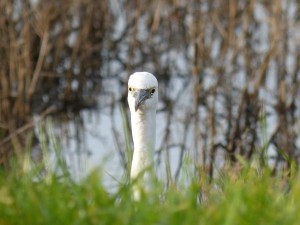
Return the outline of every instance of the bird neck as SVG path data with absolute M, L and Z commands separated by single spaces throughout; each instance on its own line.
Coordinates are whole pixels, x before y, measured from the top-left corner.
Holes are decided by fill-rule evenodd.
M 155 139 L 156 123 L 156 114 L 155 110 L 151 111 L 150 110 L 145 113 L 141 112 L 137 112 L 133 113 L 131 117 L 132 131 L 134 146 L 134 151 L 152 151 L 154 148 Z
M 137 111 L 131 114 L 132 133 L 134 145 L 134 151 L 131 172 L 131 177 L 133 178 L 137 177 L 139 173 L 146 169 L 152 164 L 153 157 L 153 153 L 155 142 L 156 120 L 156 110 L 150 110 L 146 112 Z

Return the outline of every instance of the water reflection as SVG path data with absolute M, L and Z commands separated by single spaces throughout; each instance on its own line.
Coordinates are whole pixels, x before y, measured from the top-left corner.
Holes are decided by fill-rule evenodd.
M 146 1 L 141 4 L 137 1 L 100 1 L 78 0 L 76 4 L 66 1 L 49 1 L 45 4 L 26 5 L 23 1 L 7 1 L 2 3 L 4 8 L 12 9 L 0 15 L 0 21 L 9 21 L 0 27 L 3 58 L 1 62 L 0 143 L 1 162 L 6 165 L 10 155 L 22 156 L 24 147 L 28 145 L 27 136 L 34 124 L 32 114 L 44 115 L 48 108 L 54 107 L 56 111 L 51 113 L 54 121 L 56 134 L 61 139 L 63 152 L 74 177 L 81 179 L 91 168 L 104 163 L 107 176 L 121 181 L 130 160 L 128 152 L 132 147 L 130 135 L 126 97 L 128 75 L 136 71 L 148 71 L 156 75 L 159 81 L 159 92 L 160 100 L 157 119 L 156 159 L 158 175 L 167 178 L 167 184 L 179 180 L 185 160 L 191 159 L 194 175 L 200 166 L 209 177 L 218 175 L 218 168 L 239 164 L 237 155 L 250 162 L 254 157 L 260 158 L 261 166 L 272 161 L 274 174 L 278 168 L 290 169 L 292 164 L 300 162 L 300 139 L 299 135 L 300 99 L 300 52 L 299 4 L 298 0 L 280 1 L 269 4 L 263 1 L 191 1 L 190 5 L 183 1 L 172 2 Z

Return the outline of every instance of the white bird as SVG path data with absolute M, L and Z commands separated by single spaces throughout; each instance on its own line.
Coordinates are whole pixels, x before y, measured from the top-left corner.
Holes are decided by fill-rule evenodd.
M 139 176 L 144 177 L 145 173 L 153 164 L 153 154 L 155 146 L 156 120 L 156 111 L 158 100 L 158 82 L 153 74 L 146 72 L 136 72 L 129 77 L 128 84 L 128 102 L 131 114 L 131 122 L 134 150 L 131 168 L 130 177 L 132 181 L 138 180 L 133 187 L 133 197 L 136 201 L 140 199 L 141 191 L 144 185 L 138 181 L 144 182 Z

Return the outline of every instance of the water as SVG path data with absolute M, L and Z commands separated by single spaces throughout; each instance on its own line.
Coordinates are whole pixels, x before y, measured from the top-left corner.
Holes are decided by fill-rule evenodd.
M 99 110 L 83 110 L 74 118 L 62 125 L 61 121 L 55 124 L 57 135 L 61 138 L 63 153 L 72 175 L 77 180 L 83 179 L 91 170 L 102 168 L 104 185 L 109 189 L 115 188 L 117 184 L 124 182 L 125 169 L 122 163 L 122 157 L 120 153 L 125 153 L 126 143 L 126 138 L 125 133 L 126 127 L 121 108 L 125 108 L 128 117 L 129 113 L 128 105 L 116 101 L 115 103 L 111 102 L 112 106 L 108 106 L 100 100 L 107 97 L 99 95 Z M 164 152 L 165 148 L 163 143 L 166 129 L 166 121 L 167 113 L 159 109 L 164 106 L 160 101 L 157 116 L 156 149 L 155 159 L 156 158 L 157 173 L 160 178 L 166 176 L 164 172 L 165 170 Z M 171 170 L 174 177 L 178 166 L 179 158 L 180 132 L 181 117 L 185 115 L 177 112 L 175 123 L 171 125 L 171 129 L 179 131 L 171 134 L 171 143 L 170 154 Z M 179 91 L 181 85 L 177 85 Z M 130 138 L 130 144 L 132 145 Z
M 108 85 L 111 93 L 98 96 L 98 109 L 90 110 L 83 110 L 76 116 L 70 114 L 70 119 L 64 123 L 54 119 L 54 124 L 57 136 L 59 137 L 62 144 L 63 154 L 68 165 L 71 173 L 75 180 L 79 180 L 83 178 L 92 170 L 98 169 L 103 172 L 103 181 L 108 190 L 114 190 L 118 184 L 125 182 L 125 169 L 122 154 L 125 154 L 126 148 L 126 121 L 123 116 L 129 117 L 129 111 L 127 103 L 120 102 L 120 88 L 117 82 L 115 84 L 110 80 Z M 193 101 L 192 90 L 193 86 L 191 82 L 187 82 L 183 79 L 174 77 L 170 82 L 167 90 L 168 96 L 173 105 L 172 110 L 166 110 L 164 101 L 160 101 L 158 107 L 155 155 L 156 169 L 157 176 L 161 179 L 166 179 L 168 170 L 170 170 L 172 175 L 172 179 L 180 179 L 177 173 L 181 172 L 182 163 L 182 159 L 187 158 L 192 164 L 190 171 L 195 172 L 194 166 L 209 162 L 210 158 L 209 152 L 205 152 L 209 145 L 209 140 L 204 135 L 211 135 L 206 132 L 207 126 L 208 112 L 205 107 L 200 107 L 198 113 L 201 122 L 195 123 L 191 114 L 193 111 Z M 226 120 L 220 119 L 217 132 L 216 130 L 215 139 L 221 143 L 226 140 L 224 136 L 227 125 Z M 267 118 L 267 137 L 268 139 L 276 127 L 276 119 L 273 112 Z M 215 158 L 215 169 L 221 168 L 225 162 L 226 154 L 221 151 L 217 151 Z M 217 81 L 211 76 L 207 76 L 204 81 L 205 87 L 208 91 Z M 218 111 L 222 113 L 224 106 L 221 98 L 216 106 Z M 276 152 L 273 146 L 269 146 L 268 151 L 270 156 L 275 156 Z M 262 99 L 270 100 L 271 98 L 262 91 Z M 208 104 L 212 104 L 214 99 L 207 98 Z M 267 112 L 272 112 L 273 107 L 266 107 Z M 132 147 L 131 139 L 128 139 L 129 143 Z M 121 111 L 125 108 L 125 114 Z M 259 127 L 256 131 L 260 132 Z M 239 77 L 242 79 L 243 75 Z
M 286 159 L 280 154 L 281 149 L 292 159 L 299 162 L 300 135 L 299 67 L 300 33 L 298 13 L 299 3 L 294 0 L 277 2 L 271 5 L 258 1 L 249 4 L 244 1 L 229 4 L 219 1 L 185 4 L 181 0 L 177 5 L 165 3 L 159 9 L 154 1 L 136 6 L 121 0 L 115 0 L 106 5 L 98 4 L 99 9 L 108 10 L 103 19 L 96 17 L 99 12 L 94 12 L 94 17 L 87 17 L 86 11 L 82 11 L 82 24 L 90 25 L 91 37 L 84 41 L 73 66 L 69 69 L 72 56 L 69 50 L 76 41 L 78 34 L 83 34 L 79 16 L 70 9 L 70 20 L 66 19 L 72 26 L 60 43 L 66 42 L 69 46 L 61 49 L 54 47 L 45 61 L 44 82 L 54 82 L 46 89 L 40 88 L 33 97 L 33 111 L 41 112 L 43 108 L 51 104 L 62 106 L 63 119 L 59 116 L 53 116 L 53 124 L 56 136 L 61 140 L 63 154 L 75 179 L 80 180 L 92 170 L 99 167 L 103 168 L 103 179 L 108 188 L 113 188 L 120 182 L 124 182 L 125 166 L 123 156 L 127 145 L 131 145 L 131 139 L 126 138 L 127 120 L 129 113 L 126 101 L 126 85 L 129 74 L 138 71 L 148 71 L 157 75 L 159 83 L 159 102 L 157 116 L 156 149 L 155 158 L 157 175 L 164 180 L 170 171 L 172 179 L 179 179 L 183 159 L 191 162 L 193 172 L 197 171 L 196 166 L 202 166 L 208 175 L 217 175 L 217 170 L 230 161 L 236 162 L 235 154 L 240 154 L 248 161 L 255 155 L 261 156 L 263 147 L 267 144 L 267 154 L 274 163 L 286 164 Z M 100 19 L 103 23 L 103 31 L 98 23 L 88 23 Z M 71 96 L 63 96 L 69 84 Z M 46 79 L 48 74 L 57 74 L 56 79 Z M 63 23 L 58 19 L 54 27 L 59 28 Z M 69 81 L 64 75 L 70 71 L 71 76 Z M 21 16 L 19 24 L 21 30 L 23 24 Z M 100 52 L 92 52 L 94 45 Z M 93 34 L 106 34 L 94 38 Z M 55 61 L 54 57 L 64 55 Z M 31 1 L 34 6 L 39 1 Z M 79 99 L 82 107 L 77 107 Z M 14 65 L 18 63 L 11 62 L 7 65 Z M 53 43 L 57 43 L 54 34 Z M 265 115 L 266 123 L 262 124 Z M 90 102 L 90 98 L 97 99 Z

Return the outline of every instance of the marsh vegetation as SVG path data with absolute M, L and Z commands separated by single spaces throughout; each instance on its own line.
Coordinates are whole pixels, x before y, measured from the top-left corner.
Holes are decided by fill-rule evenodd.
M 293 187 L 287 198 L 278 192 L 273 195 L 272 182 L 283 174 L 284 181 L 298 169 L 300 158 L 300 109 L 300 3 L 296 0 L 256 1 L 252 0 L 226 1 L 215 0 L 167 1 L 88 0 L 68 1 L 51 0 L 27 1 L 16 0 L 8 1 L 0 1 L 0 164 L 6 170 L 13 167 L 10 158 L 17 158 L 19 162 L 24 162 L 26 151 L 44 143 L 47 148 L 52 148 L 50 140 L 43 141 L 35 130 L 38 124 L 42 124 L 50 117 L 66 133 L 66 122 L 76 121 L 78 131 L 83 127 L 82 110 L 98 113 L 104 112 L 111 116 L 109 129 L 102 119 L 98 125 L 109 132 L 118 156 L 120 167 L 127 172 L 130 164 L 130 136 L 126 98 L 128 76 L 135 71 L 148 71 L 156 75 L 159 81 L 158 142 L 156 149 L 156 159 L 170 187 L 179 182 L 183 174 L 185 161 L 189 161 L 195 178 L 206 176 L 211 182 L 219 178 L 220 169 L 238 170 L 244 166 L 243 162 L 257 162 L 261 168 L 267 167 L 268 173 L 266 181 L 264 174 L 244 183 L 239 179 L 224 186 L 222 197 L 213 194 L 213 203 L 207 212 L 202 207 L 195 210 L 208 219 L 213 212 L 221 212 L 224 208 L 237 207 L 244 197 L 251 205 L 239 210 L 263 210 L 264 216 L 281 222 L 284 214 L 291 215 L 299 201 L 292 201 L 298 196 Z M 176 208 L 165 208 L 164 204 L 150 208 L 162 215 L 165 209 L 174 212 L 189 211 L 191 202 L 184 202 Z M 0 202 L 2 193 L 11 192 L 14 204 L 18 203 L 13 177 L 7 187 L 1 177 Z M 269 213 L 268 209 L 277 211 L 281 204 L 287 207 L 278 215 L 278 220 Z M 80 190 L 82 195 L 96 193 L 87 191 L 86 187 L 76 184 L 73 189 Z M 81 200 L 70 194 L 74 208 L 83 206 Z M 265 199 L 264 204 L 256 204 L 250 194 Z M 94 208 L 89 206 L 80 215 L 94 214 Z M 131 210 L 124 200 L 117 206 L 125 210 Z M 35 192 L 40 194 L 45 182 L 35 186 Z M 29 180 L 21 180 L 19 186 L 27 189 Z M 64 209 L 63 205 L 48 205 L 50 209 Z M 111 204 L 113 197 L 105 195 L 105 204 Z M 183 196 L 172 196 L 170 201 L 180 201 Z M 237 201 L 231 205 L 225 200 L 232 197 Z M 7 211 L 7 215 L 16 215 L 17 211 Z M 118 110 L 122 111 L 117 118 L 112 118 Z M 106 213 L 112 216 L 109 210 L 119 210 L 107 207 Z M 44 155 L 42 150 L 39 158 L 42 163 Z M 55 192 L 54 196 L 62 197 L 60 192 Z M 158 203 L 147 199 L 147 204 Z M 294 188 L 298 187 L 298 181 L 294 181 Z M 68 182 L 60 187 L 64 191 Z M 251 187 L 254 193 L 245 191 Z M 33 203 L 34 198 L 24 201 Z M 140 221 L 133 215 L 132 220 Z M 262 183 L 257 188 L 254 183 Z M 232 208 L 232 218 L 236 218 Z M 165 221 L 173 221 L 172 216 Z M 87 147 L 81 145 L 81 151 Z M 47 217 L 47 210 L 43 216 Z

